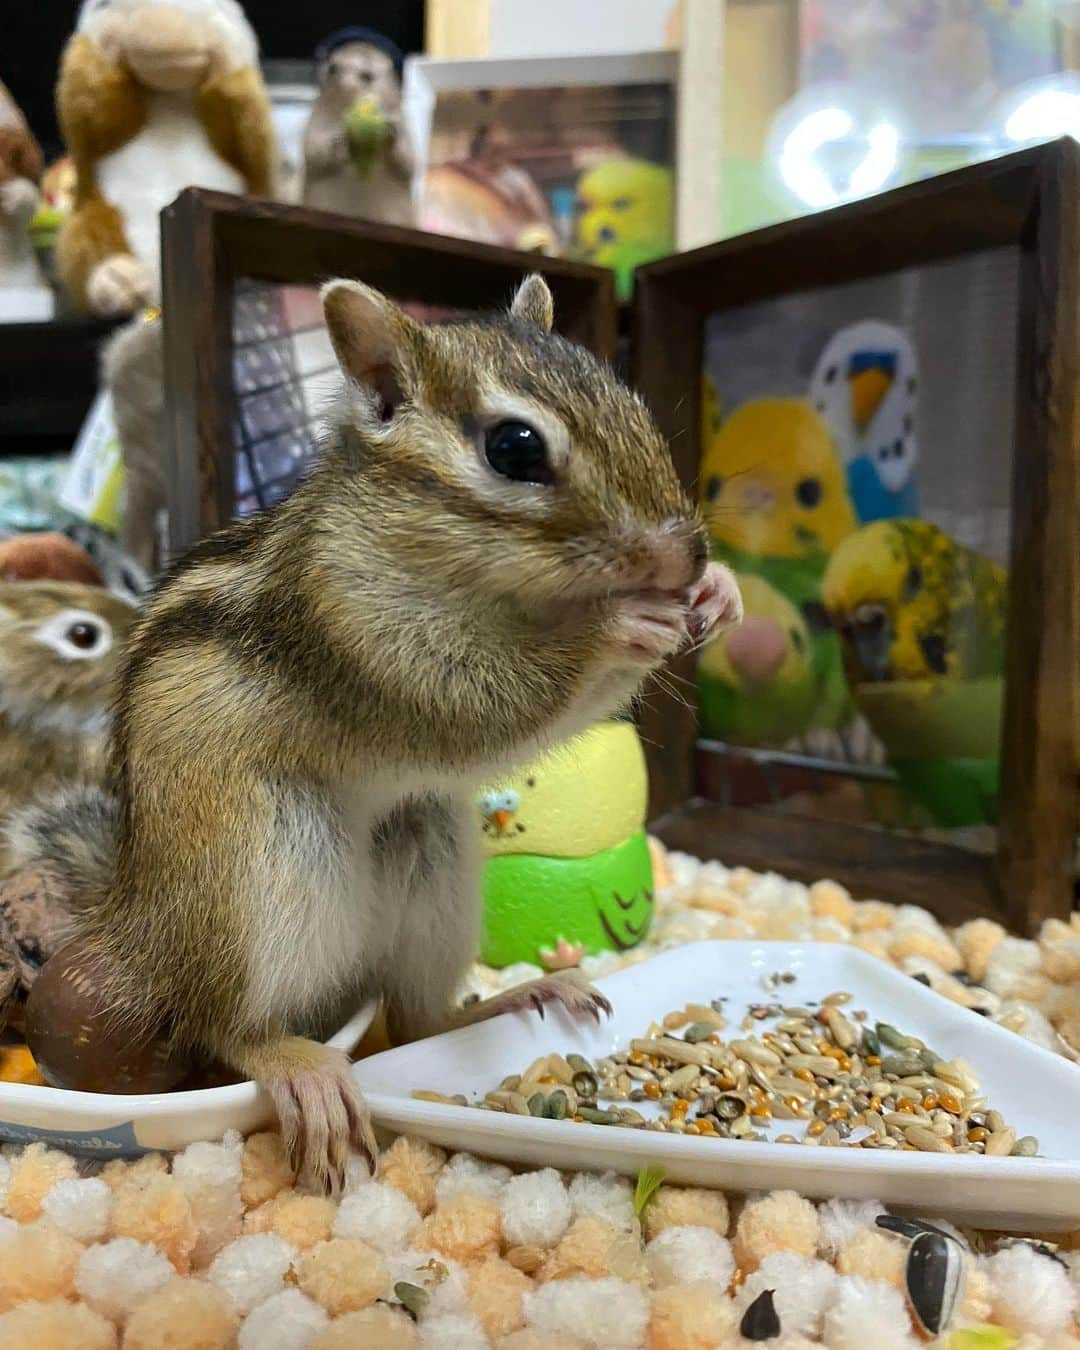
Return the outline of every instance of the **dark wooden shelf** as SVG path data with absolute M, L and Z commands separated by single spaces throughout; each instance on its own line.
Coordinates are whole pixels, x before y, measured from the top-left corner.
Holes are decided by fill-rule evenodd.
M 653 822 L 650 829 L 670 848 L 711 859 L 743 865 L 757 871 L 773 871 L 808 884 L 827 876 L 847 887 L 856 899 L 878 899 L 899 903 L 918 903 L 952 926 L 977 917 L 1007 918 L 995 857 L 886 830 L 800 817 L 767 808 L 719 806 L 695 800 Z M 987 901 L 996 896 L 996 907 Z

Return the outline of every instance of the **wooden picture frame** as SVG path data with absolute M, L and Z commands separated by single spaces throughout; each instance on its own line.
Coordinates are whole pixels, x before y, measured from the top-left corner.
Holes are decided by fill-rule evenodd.
M 1076 524 L 1080 507 L 1080 145 L 1064 139 L 647 265 L 637 272 L 632 333 L 634 381 L 657 415 L 686 486 L 696 490 L 701 448 L 699 387 L 705 320 L 719 311 L 1006 246 L 1019 250 L 1019 291 L 1004 713 L 997 853 L 989 856 L 910 836 L 704 801 L 693 660 L 681 662 L 678 698 L 657 687 L 647 700 L 642 727 L 650 761 L 651 804 L 660 838 L 675 848 L 808 880 L 831 875 L 860 895 L 924 904 L 952 923 L 977 914 L 997 915 L 1020 932 L 1071 912 L 1080 782 L 1080 550 Z
M 557 329 L 608 360 L 615 355 L 618 317 L 612 275 L 605 269 L 283 205 L 190 188 L 162 213 L 162 280 L 167 426 L 165 447 L 169 552 L 174 557 L 233 518 L 237 504 L 232 316 L 237 284 L 245 279 L 311 286 L 340 275 L 363 280 L 403 300 L 450 309 L 493 309 L 505 306 L 526 272 L 541 271 L 553 290 Z

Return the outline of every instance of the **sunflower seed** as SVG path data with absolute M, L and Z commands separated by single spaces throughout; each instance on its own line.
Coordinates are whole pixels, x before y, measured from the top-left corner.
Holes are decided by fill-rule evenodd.
M 739 1329 L 742 1337 L 750 1341 L 762 1341 L 778 1338 L 781 1334 L 781 1323 L 774 1304 L 774 1290 L 766 1289 L 753 1300 L 746 1309 L 741 1319 Z
M 911 1306 L 920 1325 L 929 1336 L 937 1336 L 948 1327 L 962 1292 L 965 1270 L 964 1253 L 958 1245 L 940 1232 L 926 1231 L 915 1237 L 909 1250 L 905 1270 L 905 1284 Z

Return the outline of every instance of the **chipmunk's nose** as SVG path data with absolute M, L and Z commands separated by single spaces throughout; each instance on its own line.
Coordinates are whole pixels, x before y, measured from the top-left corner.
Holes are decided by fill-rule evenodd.
M 704 529 L 693 521 L 672 521 L 664 525 L 655 538 L 652 549 L 653 571 L 646 584 L 650 588 L 663 591 L 680 591 L 691 585 L 703 574 L 708 556 L 708 546 Z

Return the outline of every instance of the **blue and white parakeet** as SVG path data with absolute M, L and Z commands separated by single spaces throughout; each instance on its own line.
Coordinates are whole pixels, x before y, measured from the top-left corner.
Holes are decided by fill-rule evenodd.
M 907 335 L 893 324 L 867 319 L 845 327 L 833 335 L 819 357 L 810 385 L 809 398 L 829 426 L 846 468 L 850 495 L 860 522 L 918 516 L 915 468 L 917 457 L 916 413 L 918 377 L 916 353 Z

